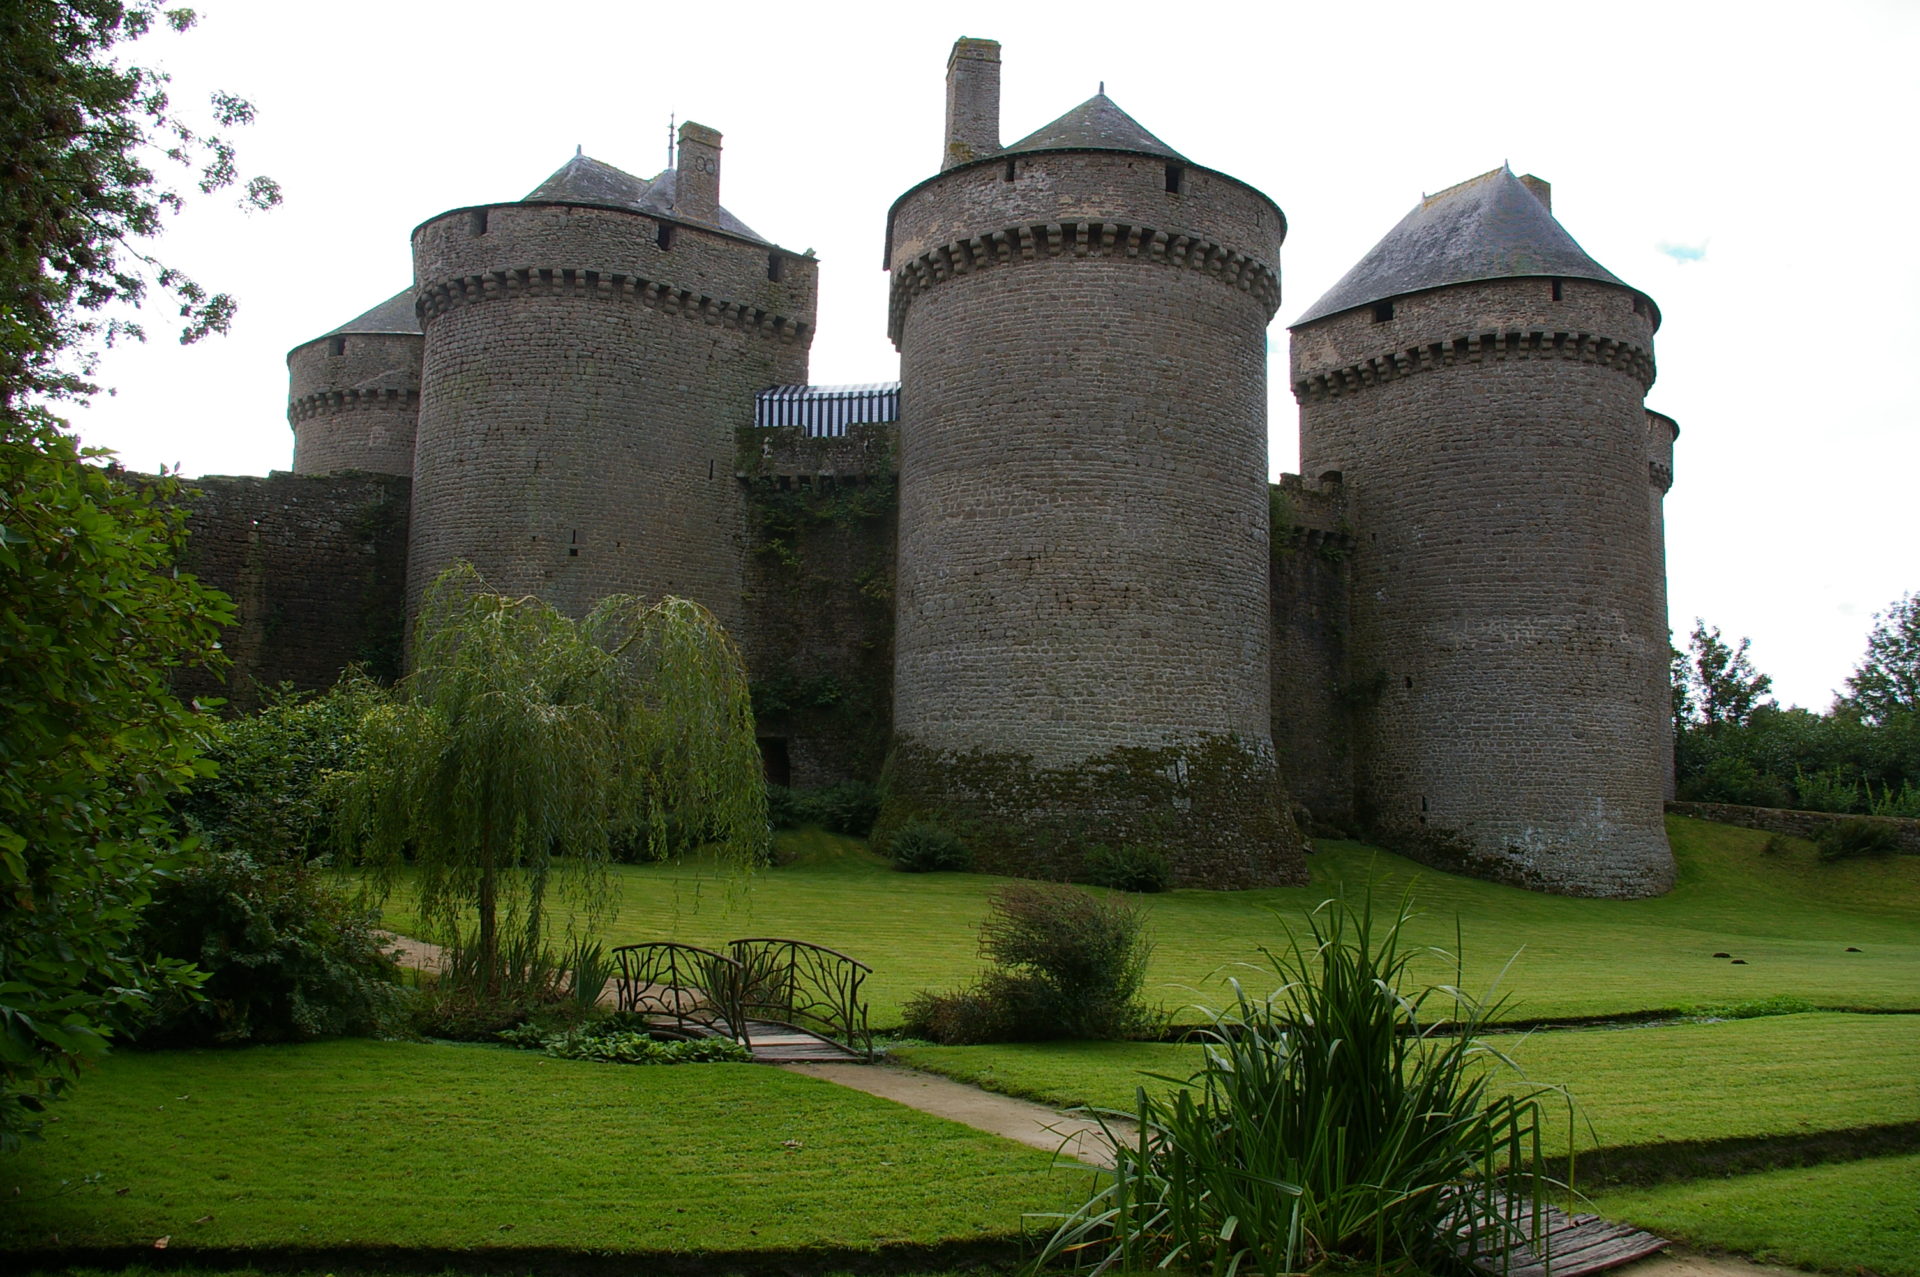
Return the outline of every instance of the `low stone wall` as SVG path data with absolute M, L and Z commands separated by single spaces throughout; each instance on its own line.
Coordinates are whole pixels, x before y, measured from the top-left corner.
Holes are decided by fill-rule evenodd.
M 1668 813 L 1763 831 L 1812 839 L 1824 828 L 1844 820 L 1869 819 L 1894 827 L 1897 847 L 1902 854 L 1920 855 L 1920 820 L 1853 816 L 1830 813 L 1777 809 L 1722 804 L 1669 801 L 1665 806 Z

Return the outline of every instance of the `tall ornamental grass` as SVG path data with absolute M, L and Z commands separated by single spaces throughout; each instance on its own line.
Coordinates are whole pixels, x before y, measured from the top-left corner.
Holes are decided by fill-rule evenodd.
M 1459 949 L 1449 956 L 1454 982 L 1419 988 L 1410 967 L 1426 950 L 1401 947 L 1408 910 L 1380 926 L 1368 901 L 1326 900 L 1310 915 L 1308 936 L 1292 936 L 1285 950 L 1263 950 L 1281 987 L 1260 999 L 1233 981 L 1234 1005 L 1209 1015 L 1204 1066 L 1165 1095 L 1139 1090 L 1137 1129 L 1119 1123 L 1133 1114 L 1098 1114 L 1114 1147 L 1115 1168 L 1098 1176 L 1088 1202 L 1058 1220 L 1033 1267 L 1063 1262 L 1098 1273 L 1162 1266 L 1208 1273 L 1294 1274 L 1326 1267 L 1406 1274 L 1464 1270 L 1463 1253 L 1490 1256 L 1502 1267 L 1515 1244 L 1538 1240 L 1542 1225 L 1541 1130 L 1550 1091 L 1516 1097 L 1490 1094 L 1489 1075 L 1514 1064 L 1479 1036 L 1505 998 L 1484 1004 L 1461 990 Z

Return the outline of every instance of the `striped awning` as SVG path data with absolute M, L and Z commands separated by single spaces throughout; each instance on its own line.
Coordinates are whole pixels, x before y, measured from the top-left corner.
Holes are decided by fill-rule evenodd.
M 808 437 L 843 437 L 851 425 L 896 422 L 899 418 L 900 382 L 843 385 L 788 385 L 771 387 L 756 394 L 754 425 L 761 428 L 800 427 Z

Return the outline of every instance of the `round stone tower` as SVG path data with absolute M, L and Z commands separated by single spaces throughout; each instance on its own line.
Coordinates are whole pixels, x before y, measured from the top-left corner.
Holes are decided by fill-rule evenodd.
M 290 383 L 288 418 L 295 437 L 293 471 L 299 474 L 322 475 L 346 470 L 405 476 L 412 472 L 420 386 L 422 336 L 414 311 L 413 292 L 409 288 L 326 334 L 293 348 L 287 355 Z
M 408 594 L 413 605 L 438 573 L 457 560 L 468 560 L 500 591 L 532 593 L 575 615 L 609 594 L 683 595 L 704 604 L 732 629 L 741 621 L 743 506 L 735 471 L 735 430 L 752 423 L 754 393 L 771 385 L 805 383 L 815 312 L 817 265 L 762 238 L 718 204 L 720 134 L 690 122 L 680 129 L 677 167 L 647 181 L 579 155 L 519 202 L 456 209 L 421 224 L 412 235 L 418 311 L 424 335 L 422 402 L 414 469 Z
M 1643 399 L 1654 377 L 1655 305 L 1594 262 L 1551 217 L 1547 183 L 1500 169 L 1427 198 L 1293 326 L 1292 380 L 1301 408 L 1302 472 L 1310 478 L 1339 475 L 1359 537 L 1353 561 L 1350 664 L 1356 712 L 1356 809 L 1379 840 L 1436 864 L 1568 895 L 1642 896 L 1666 891 L 1675 874 L 1662 811 L 1670 715 L 1659 502 L 1670 472 L 1671 422 L 1650 422 Z
M 1148 843 L 1165 848 L 1180 883 L 1228 887 L 1304 880 L 1302 842 L 1277 781 L 1271 740 L 1265 331 L 1279 301 L 1278 256 L 1286 225 L 1281 209 L 1255 188 L 1184 159 L 1101 94 L 1016 144 L 998 145 L 999 45 L 962 39 L 950 60 L 944 170 L 902 195 L 889 213 L 890 333 L 903 358 L 894 722 L 888 819 L 923 810 L 964 828 L 978 868 L 1036 876 L 1074 875 L 1088 843 Z

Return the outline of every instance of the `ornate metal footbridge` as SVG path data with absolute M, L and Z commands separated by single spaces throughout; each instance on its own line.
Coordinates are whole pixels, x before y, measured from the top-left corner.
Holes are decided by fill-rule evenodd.
M 646 1016 L 661 1029 L 689 1036 L 726 1037 L 749 1049 L 757 1062 L 848 1061 L 872 1062 L 873 1048 L 863 984 L 872 969 L 845 954 L 803 941 L 779 938 L 748 938 L 729 941 L 725 952 L 677 942 L 652 942 L 616 947 L 618 1006 L 623 1011 Z

